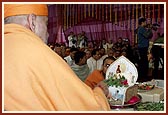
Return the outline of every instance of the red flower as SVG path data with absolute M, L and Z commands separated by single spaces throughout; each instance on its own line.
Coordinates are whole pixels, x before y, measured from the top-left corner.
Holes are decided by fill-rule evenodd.
M 146 86 L 146 90 L 150 90 L 150 87 L 148 86 Z
M 121 81 L 121 84 L 125 85 L 129 85 L 128 84 L 127 80 L 123 80 L 125 81 Z

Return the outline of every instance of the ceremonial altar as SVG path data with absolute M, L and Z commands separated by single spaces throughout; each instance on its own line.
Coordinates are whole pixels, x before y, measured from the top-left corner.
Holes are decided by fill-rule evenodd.
M 111 94 L 111 99 L 108 99 L 112 111 L 158 111 L 162 111 L 165 109 L 164 106 L 164 100 L 165 102 L 164 95 L 164 80 L 156 80 L 154 79 L 150 81 L 138 83 L 137 81 L 138 75 L 136 67 L 126 58 L 127 57 L 122 56 L 121 57 L 111 64 L 108 69 L 106 73 L 106 79 L 105 81 L 109 87 L 109 91 Z M 137 87 L 138 85 L 138 89 Z

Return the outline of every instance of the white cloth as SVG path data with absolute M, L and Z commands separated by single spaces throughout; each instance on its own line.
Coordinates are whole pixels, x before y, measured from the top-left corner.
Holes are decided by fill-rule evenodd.
M 107 57 L 108 57 L 108 55 L 104 55 L 100 58 L 103 60 Z
M 102 69 L 103 60 L 101 58 L 98 60 L 96 60 L 92 57 L 90 57 L 87 61 L 88 66 L 91 74 L 95 69 L 100 70 Z
M 69 47 L 73 47 L 72 46 L 76 47 L 77 45 L 76 46 L 77 42 L 77 38 L 74 36 L 73 38 L 73 35 L 69 35 L 68 38 L 69 43 Z M 73 43 L 73 40 L 76 40 L 76 43 Z
M 79 46 L 80 48 L 84 48 L 85 46 L 85 40 L 83 38 L 80 42 Z
M 110 50 L 113 46 L 113 43 L 107 43 L 108 50 L 109 48 Z
M 71 66 L 75 64 L 74 59 L 73 61 L 70 55 L 65 57 L 64 58 L 70 67 Z
M 84 35 L 80 36 L 78 39 L 79 43 L 79 47 L 82 48 L 86 47 L 87 45 L 87 37 Z
M 107 53 L 108 45 L 108 43 L 104 44 L 103 43 L 103 48 L 104 48 L 106 53 Z
M 113 46 L 112 42 L 111 44 L 109 43 L 105 43 L 107 44 L 103 44 L 103 49 L 104 47 L 107 54 L 107 50 L 112 48 Z

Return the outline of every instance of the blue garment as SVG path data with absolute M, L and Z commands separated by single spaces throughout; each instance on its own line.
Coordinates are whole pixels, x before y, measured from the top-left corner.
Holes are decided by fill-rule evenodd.
M 138 38 L 138 48 L 142 48 L 149 47 L 149 39 L 152 37 L 153 33 L 152 35 L 152 30 L 150 29 L 147 30 L 147 29 L 141 26 L 138 28 L 138 34 L 137 32 Z
M 147 79 L 148 77 L 148 58 L 147 56 L 149 44 L 149 39 L 152 38 L 153 34 L 152 35 L 152 30 L 150 29 L 146 29 L 145 27 L 141 26 L 139 26 L 137 36 L 138 34 L 138 47 L 140 59 L 138 65 L 138 81 L 143 81 Z

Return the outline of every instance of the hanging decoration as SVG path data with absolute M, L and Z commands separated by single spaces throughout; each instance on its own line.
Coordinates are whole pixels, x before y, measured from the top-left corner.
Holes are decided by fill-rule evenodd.
M 138 18 L 139 13 L 138 10 L 139 6 L 140 5 L 136 4 L 136 28 L 138 28 L 138 19 L 139 17 Z
M 145 18 L 147 18 L 147 4 L 145 4 Z
M 122 5 L 121 4 L 119 5 L 120 11 L 120 21 L 119 26 L 123 27 L 121 26 L 123 26 L 122 21 L 123 21 L 122 18 Z
M 77 8 L 78 8 L 77 12 L 78 10 L 77 18 L 78 16 L 78 23 L 80 23 L 81 19 L 81 10 L 80 5 L 79 3 Z
M 72 13 L 71 15 L 72 12 L 71 11 L 72 7 L 71 9 L 71 3 L 69 6 L 69 17 L 70 23 L 69 21 L 70 25 L 69 24 L 70 28 L 72 24 L 72 17 L 71 19 Z
M 150 9 L 150 5 L 146 6 L 148 7 L 147 14 L 148 15 L 147 18 L 148 16 L 147 20 L 147 24 L 151 24 L 151 20 L 150 13 L 151 12 Z
M 75 18 L 75 8 L 73 3 L 72 5 L 72 26 L 74 26 Z
M 75 5 L 75 13 L 74 11 L 75 19 L 75 26 L 77 24 L 78 20 L 78 5 Z
M 112 22 L 112 4 L 110 4 L 110 22 Z
M 160 19 L 160 4 L 158 4 L 158 23 L 159 25 L 161 20 Z
M 161 21 L 161 4 L 119 4 L 65 4 L 60 7 L 60 10 L 61 8 L 63 13 L 59 13 L 63 15 L 63 21 L 62 19 L 64 26 L 64 30 L 77 24 L 89 17 L 93 17 L 91 18 L 94 19 L 101 21 L 105 21 L 106 23 L 110 22 L 111 23 L 117 24 L 119 26 L 127 28 L 132 29 L 130 23 L 131 25 L 131 19 L 136 18 L 134 23 L 136 24 L 135 27 L 135 29 L 138 25 L 137 21 L 139 17 L 144 17 L 147 19 L 147 23 L 155 23 L 157 17 L 157 22 L 160 23 Z M 134 16 L 133 18 L 133 14 L 134 12 Z M 134 9 L 132 7 L 133 5 Z M 157 10 L 154 9 L 158 8 L 157 9 Z
M 141 3 L 141 17 L 144 17 L 143 6 Z
M 102 6 L 102 21 L 104 21 L 104 4 L 100 5 Z
M 139 28 L 138 27 L 138 6 L 140 5 L 136 4 L 136 25 L 135 29 Z M 137 34 L 135 34 L 135 43 L 139 42 L 137 41 L 138 37 L 137 39 Z
M 118 6 L 114 5 L 115 15 L 115 23 L 117 26 L 117 7 Z
M 92 4 L 92 16 L 93 18 L 95 13 L 94 10 L 94 4 Z
M 101 5 L 99 5 L 99 20 L 103 19 L 102 18 L 102 14 L 101 16 L 102 13 L 101 8 L 102 10 Z
M 65 3 L 64 8 L 64 19 L 63 17 L 64 21 L 64 30 L 67 29 L 67 5 Z
M 91 12 L 90 8 L 90 4 L 87 4 L 88 8 L 88 17 L 90 17 L 90 10 Z
M 67 23 L 66 28 L 67 30 L 69 26 L 69 16 L 68 18 L 69 12 L 69 5 L 67 5 L 67 11 L 66 15 L 67 13 L 66 20 L 66 25 Z
M 128 5 L 128 29 L 130 29 L 130 16 L 131 12 L 130 5 Z
M 95 12 L 96 16 L 96 19 L 98 19 L 98 5 L 97 4 L 95 5 L 96 9 L 96 14 Z
M 152 24 L 155 23 L 155 5 L 153 3 L 152 8 L 153 8 L 152 15 Z
M 86 8 L 86 4 L 84 4 L 84 20 L 86 17 L 87 9 Z
M 132 29 L 131 27 L 132 31 L 132 43 L 134 44 L 135 41 L 134 36 L 134 28 L 135 30 L 134 24 L 135 26 L 134 19 L 134 4 L 132 4 L 132 25 L 131 23 Z
M 85 11 L 84 9 L 84 5 L 82 5 L 81 10 L 81 21 L 84 20 L 84 15 L 83 15 Z
M 124 7 L 124 15 L 125 13 L 124 18 L 124 25 L 127 30 L 128 25 L 127 21 L 128 23 L 127 19 L 128 21 L 127 14 L 127 4 L 125 4 Z
M 107 22 L 108 20 L 108 5 L 106 3 L 105 8 L 106 13 L 105 14 L 106 18 L 105 18 Z

